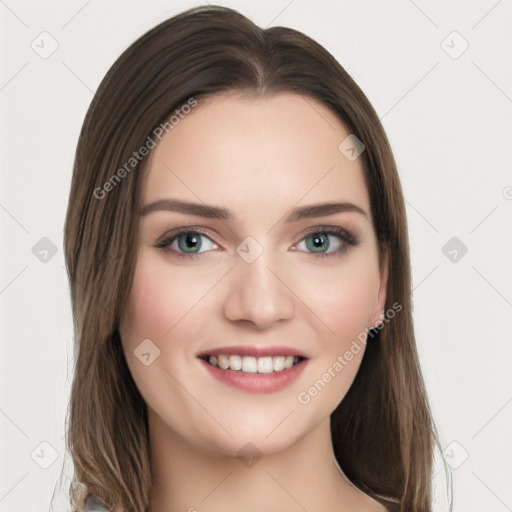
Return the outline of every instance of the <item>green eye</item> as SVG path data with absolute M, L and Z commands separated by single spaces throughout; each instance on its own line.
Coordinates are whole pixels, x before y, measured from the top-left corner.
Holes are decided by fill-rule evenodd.
M 306 238 L 306 246 L 313 252 L 322 252 L 322 246 L 325 246 L 325 249 L 328 250 L 330 246 L 329 235 L 323 234 L 311 235 Z
M 293 249 L 313 254 L 316 257 L 323 257 L 340 256 L 346 253 L 349 246 L 354 246 L 358 245 L 357 239 L 350 232 L 343 228 L 335 226 L 316 226 L 313 230 L 302 239 Z M 161 249 L 168 249 L 181 258 L 192 258 L 199 257 L 204 253 L 219 247 L 211 238 L 197 228 L 185 227 L 173 232 L 172 234 L 154 246 Z M 305 249 L 300 248 L 305 243 Z
M 347 252 L 348 245 L 357 245 L 357 241 L 355 239 L 349 232 L 342 228 L 332 227 L 321 228 L 318 227 L 296 245 L 298 249 L 304 240 L 307 252 L 310 252 L 319 257 L 339 256 Z M 334 237 L 334 242 L 331 242 L 331 237 Z
M 199 250 L 202 246 L 201 238 L 203 235 L 191 232 L 192 233 L 181 234 L 177 237 L 178 245 L 179 249 L 187 253 L 192 253 L 199 252 Z
M 201 232 L 189 229 L 183 229 L 183 230 L 167 238 L 154 246 L 163 249 L 169 249 L 178 254 L 179 257 L 190 258 L 212 249 L 213 248 L 218 248 L 218 245 L 214 243 L 211 239 Z M 202 240 L 207 240 L 206 245 Z M 204 247 L 207 250 L 201 251 Z

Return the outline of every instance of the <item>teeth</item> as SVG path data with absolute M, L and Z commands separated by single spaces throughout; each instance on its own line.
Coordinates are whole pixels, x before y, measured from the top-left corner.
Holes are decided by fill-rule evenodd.
M 284 370 L 285 366 L 284 367 L 285 361 L 285 357 L 283 356 L 273 357 L 273 370 L 276 371 L 280 371 Z
M 218 364 L 219 368 L 224 369 L 228 369 L 230 365 L 229 359 L 227 356 L 223 355 L 219 355 L 218 358 Z
M 273 364 L 272 357 L 262 357 L 257 359 L 257 365 L 258 373 L 272 373 L 273 371 Z
M 235 370 L 241 370 L 242 368 L 242 359 L 240 356 L 236 355 L 231 355 L 229 358 L 229 365 L 230 369 Z
M 299 362 L 299 358 L 292 356 L 277 356 L 273 357 L 267 356 L 258 358 L 250 356 L 229 355 L 219 354 L 216 356 L 209 356 L 205 358 L 212 366 L 220 368 L 224 370 L 228 369 L 245 373 L 257 373 L 266 374 L 283 371 L 292 367 Z
M 249 373 L 257 373 L 258 368 L 257 363 L 257 361 L 255 357 L 246 356 L 242 358 L 242 372 Z

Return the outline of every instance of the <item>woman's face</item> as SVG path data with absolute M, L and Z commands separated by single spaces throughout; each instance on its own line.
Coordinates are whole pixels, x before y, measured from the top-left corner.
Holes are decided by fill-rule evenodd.
M 152 151 L 143 191 L 145 214 L 141 215 L 136 268 L 130 303 L 122 318 L 121 333 L 127 364 L 148 407 L 150 424 L 199 448 L 236 455 L 249 441 L 262 453 L 272 453 L 288 447 L 325 421 L 344 397 L 356 374 L 364 352 L 364 332 L 379 320 L 385 302 L 386 272 L 379 272 L 377 243 L 371 220 L 369 198 L 363 176 L 362 163 L 346 138 L 350 135 L 330 110 L 313 100 L 288 92 L 263 99 L 228 95 L 208 99 L 182 118 Z M 317 208 L 326 203 L 347 203 L 343 206 Z

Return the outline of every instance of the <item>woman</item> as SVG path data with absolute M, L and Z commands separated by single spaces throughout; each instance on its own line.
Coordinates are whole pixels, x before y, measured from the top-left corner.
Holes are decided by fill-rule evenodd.
M 354 81 L 325 49 L 301 33 L 281 26 L 263 30 L 232 9 L 212 6 L 190 9 L 158 25 L 132 44 L 108 71 L 87 113 L 78 145 L 65 228 L 65 250 L 73 304 L 77 349 L 69 415 L 68 444 L 77 475 L 71 489 L 74 510 L 161 511 L 188 510 L 431 511 L 430 479 L 436 438 L 417 358 L 412 318 L 410 262 L 404 199 L 390 146 L 376 113 Z

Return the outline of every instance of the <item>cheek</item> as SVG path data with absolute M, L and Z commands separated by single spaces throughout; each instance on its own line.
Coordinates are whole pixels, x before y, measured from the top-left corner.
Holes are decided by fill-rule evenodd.
M 331 414 L 350 388 L 359 369 L 366 346 L 366 330 L 370 325 L 373 309 L 377 300 L 380 281 L 377 257 L 372 253 L 368 252 L 334 268 L 327 269 L 323 268 L 308 274 L 308 279 L 301 281 L 308 286 L 301 289 L 302 296 L 307 297 L 306 304 L 313 314 L 309 325 L 317 325 L 315 351 L 305 379 L 305 385 L 297 396 L 298 402 L 315 417 L 319 418 Z M 314 290 L 315 294 L 306 295 L 307 290 Z M 309 311 L 305 309 L 303 315 L 310 315 Z
M 169 264 L 165 259 L 142 252 L 137 263 L 130 299 L 130 305 L 123 318 L 122 341 L 127 364 L 140 391 L 148 403 L 153 403 L 159 395 L 159 391 L 174 385 L 166 369 L 178 378 L 195 358 L 196 345 L 192 342 L 200 337 L 202 325 L 209 314 L 208 303 L 205 297 L 212 286 L 212 272 L 192 266 L 188 268 Z M 147 353 L 141 347 L 148 347 L 158 357 L 148 366 L 144 366 L 136 354 Z M 152 344 L 140 345 L 144 340 L 150 340 Z
M 329 346 L 334 340 L 336 346 L 344 345 L 363 331 L 369 326 L 371 315 L 377 296 L 377 284 L 369 280 L 358 280 L 352 278 L 342 282 L 332 289 L 322 304 L 325 320 L 332 332 L 332 336 L 329 342 Z
M 191 306 L 187 304 L 192 300 L 184 291 L 183 285 L 180 281 L 180 273 L 176 272 L 171 278 L 157 261 L 142 257 L 137 264 L 130 299 L 130 305 L 123 318 L 121 335 L 126 361 L 139 390 L 149 405 L 158 394 L 158 389 L 163 389 L 166 385 L 166 374 L 163 369 L 169 367 L 168 360 L 174 361 L 177 365 L 186 356 L 187 344 L 178 341 L 189 339 L 195 335 L 191 330 L 194 326 L 186 321 L 186 314 Z M 144 353 L 150 353 L 149 360 L 140 359 Z M 144 362 L 151 362 L 147 367 Z
M 150 272 L 145 267 L 140 267 L 137 271 L 132 292 L 133 310 L 132 324 L 135 332 L 149 338 L 162 339 L 167 331 L 172 328 L 174 321 L 175 313 L 179 308 L 179 304 L 177 290 L 177 286 L 166 286 L 166 283 L 157 277 L 157 273 Z
M 373 309 L 377 303 L 380 283 L 380 278 L 378 268 L 378 261 L 372 253 L 358 255 L 357 260 L 354 256 L 345 264 L 333 269 L 324 269 L 312 277 L 308 278 L 308 290 L 315 290 L 314 294 L 310 292 L 306 302 L 325 327 L 322 331 L 323 335 L 318 337 L 323 353 L 330 354 L 347 346 L 370 326 Z M 307 289 L 303 289 L 301 294 L 306 294 Z
M 204 287 L 197 284 L 202 281 L 195 276 L 193 280 L 189 272 L 174 271 L 171 276 L 169 265 L 166 265 L 155 259 L 141 259 L 137 266 L 131 296 L 131 317 L 129 321 L 131 329 L 130 338 L 151 339 L 157 344 L 165 345 L 165 349 L 172 349 L 174 344 L 165 343 L 179 330 L 182 335 L 188 335 L 182 330 L 193 329 L 193 325 L 185 320 L 187 316 L 205 293 Z
M 122 341 L 126 359 L 133 378 L 146 403 L 159 414 L 167 415 L 165 420 L 170 424 L 176 425 L 175 410 L 180 411 L 183 418 L 194 418 L 198 413 L 177 382 L 185 382 L 187 377 L 187 368 L 191 360 L 195 360 L 194 347 L 189 341 L 196 339 L 201 327 L 196 317 L 206 314 L 201 308 L 200 300 L 211 285 L 201 272 L 177 270 L 164 261 L 143 254 L 137 264 L 130 299 L 130 305 L 124 316 L 124 328 L 122 334 Z M 145 365 L 136 355 L 143 352 L 140 348 L 142 340 L 150 340 L 154 346 L 146 342 L 144 352 L 149 352 L 151 359 L 158 354 L 149 365 Z M 169 409 L 168 400 L 172 396 L 174 411 Z
M 365 277 L 353 275 L 328 287 L 323 297 L 315 302 L 318 306 L 314 311 L 327 327 L 317 339 L 316 351 L 306 378 L 306 384 L 297 395 L 297 400 L 305 412 L 316 418 L 326 417 L 334 411 L 349 390 L 358 372 L 366 347 L 366 329 L 369 323 L 378 285 L 371 277 L 370 273 Z

